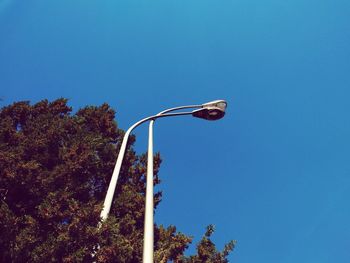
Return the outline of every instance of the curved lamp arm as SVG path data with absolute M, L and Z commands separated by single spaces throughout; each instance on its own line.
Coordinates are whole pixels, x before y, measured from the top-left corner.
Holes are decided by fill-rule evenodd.
M 170 113 L 166 114 L 166 112 L 187 108 L 189 106 L 179 107 L 163 111 L 164 113 L 160 113 L 156 115 L 145 118 L 137 122 L 130 127 L 126 132 L 123 139 L 118 156 L 109 185 L 100 216 L 104 222 L 107 219 L 111 206 L 114 194 L 122 163 L 124 157 L 127 144 L 130 134 L 135 128 L 143 123 L 148 121 L 153 120 L 164 117 L 178 116 L 187 115 L 191 115 L 193 112 L 188 112 Z

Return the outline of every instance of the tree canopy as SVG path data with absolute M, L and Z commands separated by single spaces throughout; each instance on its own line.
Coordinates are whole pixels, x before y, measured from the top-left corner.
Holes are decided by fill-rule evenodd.
M 72 108 L 67 105 L 67 100 L 62 98 L 51 102 L 44 100 L 32 105 L 28 101 L 17 102 L 2 108 L 0 112 L 0 262 L 142 262 L 146 160 L 146 154 L 137 155 L 133 148 L 135 137 L 131 135 L 122 168 L 109 217 L 99 228 L 100 213 L 124 132 L 118 128 L 115 119 L 115 111 L 107 104 L 82 108 L 73 114 Z M 231 240 L 220 252 L 210 238 L 214 230 L 212 225 L 207 227 L 207 231 L 197 245 L 197 254 L 185 257 L 185 251 L 192 241 L 191 237 L 177 231 L 175 226 L 155 225 L 155 262 L 181 262 L 186 263 L 209 262 L 228 262 L 227 257 L 234 247 L 235 242 Z M 154 185 L 161 183 L 158 176 L 161 160 L 160 155 L 156 154 L 154 160 Z M 154 195 L 155 209 L 161 200 L 162 192 L 158 192 Z

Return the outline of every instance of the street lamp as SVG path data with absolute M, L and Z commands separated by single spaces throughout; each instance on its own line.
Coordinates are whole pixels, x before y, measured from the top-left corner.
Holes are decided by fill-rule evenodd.
M 156 115 L 145 118 L 137 122 L 128 129 L 124 136 L 115 167 L 112 176 L 107 192 L 102 210 L 100 215 L 102 222 L 107 219 L 111 206 L 117 182 L 126 148 L 129 136 L 133 129 L 145 122 L 150 121 L 149 129 L 148 152 L 147 174 L 146 183 L 145 221 L 143 259 L 143 263 L 153 263 L 154 230 L 153 217 L 153 206 L 154 208 L 153 199 L 153 125 L 155 120 L 159 118 L 186 115 L 192 115 L 192 116 L 208 120 L 218 120 L 224 116 L 227 105 L 226 101 L 222 100 L 217 100 L 199 105 L 194 105 L 182 106 L 168 109 L 161 112 Z M 185 112 L 181 112 L 169 113 L 171 112 L 186 109 L 191 109 L 191 108 L 196 110 Z
M 149 126 L 148 153 L 147 167 L 146 190 L 145 212 L 144 235 L 143 258 L 143 263 L 153 263 L 154 247 L 154 225 L 153 212 L 154 208 L 153 191 L 153 131 L 154 119 L 151 119 Z M 192 116 L 208 120 L 218 120 L 224 116 L 227 105 L 226 101 L 222 100 L 217 100 L 200 105 L 196 105 L 184 106 L 173 108 L 160 112 L 155 116 L 161 116 L 170 112 L 191 108 L 200 108 L 191 112 Z

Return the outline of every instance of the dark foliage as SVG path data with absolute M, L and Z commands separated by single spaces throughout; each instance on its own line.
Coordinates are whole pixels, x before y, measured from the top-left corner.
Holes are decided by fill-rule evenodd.
M 106 222 L 98 229 L 99 215 L 118 152 L 122 136 L 124 132 L 118 128 L 114 120 L 115 112 L 107 104 L 97 107 L 86 107 L 73 114 L 65 99 L 59 99 L 52 102 L 45 100 L 30 106 L 30 102 L 18 102 L 1 109 L 0 114 L 0 262 L 142 262 L 142 252 L 146 159 L 146 155 L 136 155 L 132 147 L 135 137 L 130 139 L 117 188 L 110 216 Z M 176 231 L 175 227 L 155 226 L 155 262 L 227 262 L 227 255 L 234 247 L 234 241 L 227 244 L 222 252 L 218 252 L 210 239 L 213 229 L 210 225 L 197 247 L 197 255 L 185 257 L 184 252 L 191 241 L 190 237 Z M 159 184 L 158 172 L 161 161 L 157 153 L 154 165 L 154 184 Z M 157 192 L 154 197 L 156 207 L 161 199 L 161 193 Z

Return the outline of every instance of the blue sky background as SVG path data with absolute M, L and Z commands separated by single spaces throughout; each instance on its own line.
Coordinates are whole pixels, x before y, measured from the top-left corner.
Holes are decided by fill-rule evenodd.
M 170 107 L 203 102 L 219 98 L 226 99 L 229 105 L 226 117 L 218 122 L 208 122 L 188 117 L 162 119 L 155 123 L 155 150 L 160 151 L 164 160 L 160 174 L 164 198 L 155 216 L 157 224 L 175 224 L 181 232 L 195 236 L 195 242 L 200 239 L 206 225 L 211 223 L 217 225 L 213 238 L 220 248 L 231 239 L 239 240 L 237 247 L 230 257 L 231 262 L 251 263 L 260 262 L 295 263 L 350 262 L 350 244 L 350 120 L 350 2 L 346 0 L 296 0 L 292 1 L 258 0 L 111 0 L 97 1 L 87 0 L 33 1 L 0 0 L 0 102 L 2 106 L 21 100 L 36 102 L 45 98 L 67 97 L 75 110 L 86 105 L 99 105 L 105 101 L 116 109 L 118 125 L 124 129 L 140 119 Z M 147 150 L 147 125 L 136 129 L 136 148 L 140 153 Z

